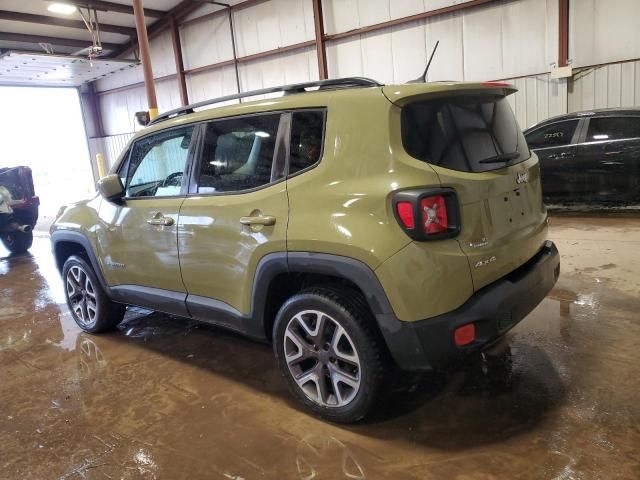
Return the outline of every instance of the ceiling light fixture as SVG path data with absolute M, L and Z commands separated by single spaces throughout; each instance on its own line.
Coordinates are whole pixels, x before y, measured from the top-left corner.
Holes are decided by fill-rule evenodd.
M 60 14 L 69 15 L 73 14 L 77 10 L 76 6 L 70 4 L 60 3 L 53 3 L 48 6 L 48 10 L 51 12 Z

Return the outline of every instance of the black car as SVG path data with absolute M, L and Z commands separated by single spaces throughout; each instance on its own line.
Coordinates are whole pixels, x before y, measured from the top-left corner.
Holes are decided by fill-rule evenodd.
M 624 109 L 616 108 L 574 113 L 548 119 L 527 129 L 524 133 L 531 150 L 535 151 L 540 160 L 543 193 L 545 202 L 552 205 L 591 204 L 606 206 L 640 205 L 640 109 Z

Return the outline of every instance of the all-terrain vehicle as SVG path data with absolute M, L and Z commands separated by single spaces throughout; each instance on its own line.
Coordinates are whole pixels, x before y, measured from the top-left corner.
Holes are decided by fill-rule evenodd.
M 0 238 L 5 247 L 12 253 L 23 253 L 31 247 L 33 239 L 33 229 L 38 220 L 39 197 L 35 193 L 31 168 L 24 166 L 8 168 L 0 168 Z
M 547 240 L 547 213 L 542 201 L 538 160 L 529 150 L 506 98 L 516 90 L 504 83 L 427 83 L 385 86 L 365 78 L 345 78 L 260 90 L 195 104 L 163 114 L 132 139 L 110 174 L 98 182 L 99 196 L 63 209 L 51 229 L 53 250 L 65 283 L 68 304 L 78 325 L 89 333 L 113 329 L 122 319 L 127 303 L 227 327 L 259 340 L 271 341 L 280 367 L 294 396 L 309 410 L 331 421 L 352 422 L 367 416 L 390 388 L 391 372 L 398 370 L 427 371 L 491 346 L 541 302 L 559 277 L 559 254 L 554 244 Z M 217 102 L 284 91 L 282 96 L 198 111 Z

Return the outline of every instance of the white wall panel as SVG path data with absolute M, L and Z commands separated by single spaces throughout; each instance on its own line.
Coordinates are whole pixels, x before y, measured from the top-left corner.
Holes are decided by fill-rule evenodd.
M 425 67 L 427 58 L 438 39 L 440 43 L 428 76 L 428 80 L 487 80 L 537 74 L 549 71 L 557 50 L 557 0 L 518 0 L 425 19 L 408 24 L 328 43 L 328 62 L 330 76 L 365 75 L 384 82 L 403 82 L 417 77 Z M 340 6 L 345 12 L 348 7 L 354 9 L 355 2 L 345 4 L 334 2 L 334 6 Z M 375 5 L 382 3 L 376 0 Z
M 550 79 L 548 74 L 539 75 L 537 76 L 506 80 L 519 90 L 508 98 L 520 126 L 524 129 L 547 118 L 567 113 L 567 79 L 554 80 Z
M 339 33 L 391 20 L 468 2 L 470 0 L 323 0 L 323 9 L 326 34 L 332 34 Z
M 310 81 L 318 78 L 317 56 L 314 48 L 308 48 L 301 51 L 282 54 L 241 64 L 240 69 L 240 78 L 241 90 L 245 91 L 276 86 L 286 84 Z
M 177 73 L 176 72 L 175 62 L 171 37 L 169 32 L 166 32 L 150 41 L 150 52 L 154 78 L 159 78 Z M 96 83 L 96 87 L 97 91 L 104 91 L 132 84 L 143 82 L 144 78 L 142 67 L 138 65 L 100 79 Z
M 99 96 L 99 103 L 105 132 L 107 136 L 134 132 L 140 128 L 134 117 L 136 111 L 148 110 L 148 106 L 144 87 L 138 87 L 127 90 L 107 93 Z M 159 111 L 163 112 L 178 107 L 180 103 L 176 80 L 156 81 L 156 93 Z
M 228 17 L 224 15 L 214 17 L 196 21 L 188 24 L 180 28 L 181 39 L 183 54 L 183 60 L 185 69 L 191 69 L 203 66 L 218 63 L 233 58 L 233 54 Z
M 233 66 L 227 66 L 210 71 L 193 74 L 187 76 L 186 80 L 190 102 L 197 102 L 232 94 L 237 92 L 235 77 L 235 71 Z
M 234 13 L 234 28 L 236 33 L 238 56 L 245 56 L 305 41 L 314 39 L 315 35 L 311 0 L 271 0 L 249 8 L 245 8 Z
M 640 58 L 640 30 L 639 26 L 640 12 L 640 0 L 575 0 L 570 3 L 570 54 L 574 67 L 579 67 Z
M 640 107 L 640 61 L 607 65 L 596 68 L 591 68 L 576 72 L 570 83 L 568 102 L 569 111 L 578 111 L 602 108 L 621 107 Z

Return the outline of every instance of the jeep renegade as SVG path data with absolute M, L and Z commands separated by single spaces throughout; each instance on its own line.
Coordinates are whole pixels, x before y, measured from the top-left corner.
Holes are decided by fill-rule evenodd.
M 195 104 L 163 114 L 134 137 L 109 174 L 98 183 L 98 196 L 61 209 L 51 231 L 53 251 L 64 281 L 68 307 L 80 328 L 93 333 L 111 330 L 122 320 L 126 305 L 136 305 L 233 329 L 247 336 L 272 342 L 277 361 L 293 395 L 310 411 L 334 422 L 353 422 L 366 416 L 386 393 L 394 370 L 428 371 L 492 345 L 540 303 L 559 277 L 559 254 L 547 238 L 547 213 L 542 201 L 538 158 L 531 153 L 506 98 L 516 90 L 505 83 L 428 83 L 385 86 L 364 78 L 349 78 L 266 89 Z M 245 97 L 277 92 L 283 96 L 195 111 L 201 107 Z

